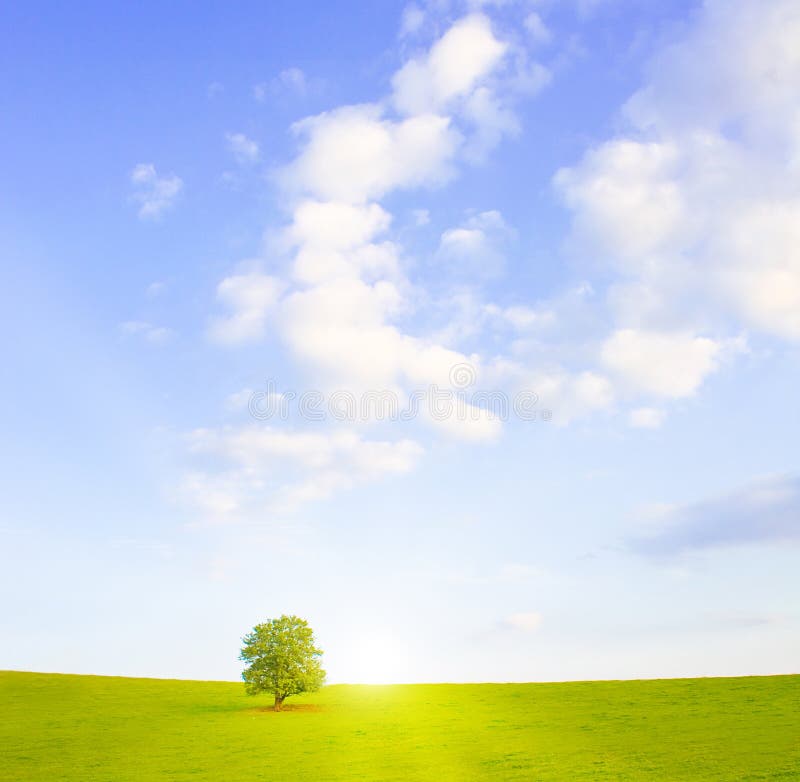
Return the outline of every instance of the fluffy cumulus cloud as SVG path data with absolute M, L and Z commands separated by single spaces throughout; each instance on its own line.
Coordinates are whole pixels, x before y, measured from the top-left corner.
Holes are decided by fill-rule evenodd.
M 800 337 L 800 264 L 798 151 L 800 104 L 800 59 L 792 42 L 800 36 L 800 16 L 796 4 L 785 0 L 721 2 L 707 1 L 677 41 L 662 48 L 650 62 L 644 84 L 624 106 L 621 134 L 589 149 L 578 164 L 557 172 L 553 182 L 573 217 L 569 249 L 609 279 L 600 307 L 605 314 L 593 324 L 592 333 L 605 332 L 599 339 L 581 335 L 590 353 L 581 356 L 612 383 L 606 401 L 639 404 L 627 413 L 631 427 L 659 428 L 667 412 L 653 403 L 691 396 L 730 358 L 745 349 L 747 332 L 794 341 Z M 531 318 L 536 337 L 517 340 L 517 346 L 533 345 L 542 357 L 541 321 Z M 549 374 L 558 390 L 563 373 Z
M 458 21 L 425 53 L 409 60 L 393 77 L 391 103 L 401 115 L 447 114 L 459 118 L 465 131 L 462 147 L 463 156 L 470 161 L 482 161 L 504 136 L 516 134 L 521 130 L 513 106 L 514 93 L 535 93 L 547 85 L 551 77 L 550 70 L 532 58 L 525 48 L 497 36 L 489 19 L 485 14 L 475 12 Z M 546 30 L 541 24 L 540 33 Z
M 626 384 L 653 395 L 678 398 L 688 396 L 694 393 L 707 375 L 715 369 L 723 346 L 713 340 L 688 334 L 650 332 L 632 329 L 620 329 L 612 334 L 602 345 L 601 356 L 603 363 Z
M 483 360 L 475 353 L 458 350 L 439 334 L 409 328 L 410 318 L 426 295 L 409 276 L 402 249 L 392 237 L 392 216 L 381 202 L 390 192 L 440 186 L 458 174 L 459 167 L 485 152 L 518 127 L 512 104 L 520 92 L 521 72 L 544 71 L 496 33 L 487 15 L 474 12 L 453 23 L 428 49 L 412 56 L 393 76 L 391 93 L 375 103 L 342 106 L 298 121 L 291 127 L 299 147 L 296 155 L 277 176 L 292 214 L 274 245 L 276 253 L 284 255 L 286 272 L 281 278 L 262 272 L 263 265 L 227 277 L 218 285 L 217 296 L 223 312 L 210 323 L 209 335 L 215 342 L 231 346 L 262 339 L 270 328 L 321 388 L 360 391 L 384 389 L 406 402 L 417 389 L 452 388 L 452 367 L 467 366 L 480 377 Z M 262 496 L 261 472 L 280 446 L 328 463 L 308 465 L 312 478 L 274 488 L 286 508 L 381 473 L 405 471 L 415 462 L 419 447 L 407 440 L 377 444 L 344 433 L 303 436 L 242 429 L 239 433 L 204 431 L 202 446 L 224 453 L 233 465 L 187 479 L 187 494 L 215 509 L 229 510 L 243 505 L 239 497 Z M 475 213 L 442 237 L 442 254 L 455 262 L 497 266 L 501 239 L 510 233 L 498 212 Z M 490 410 L 467 403 L 461 416 L 441 416 L 422 399 L 419 420 L 444 436 L 478 441 L 496 438 L 503 424 Z M 240 134 L 227 137 L 233 153 L 244 163 L 258 159 L 258 146 Z M 426 12 L 409 6 L 404 18 L 402 37 L 422 33 L 420 21 Z
M 447 108 L 452 101 L 468 97 L 479 83 L 486 78 L 498 65 L 508 50 L 508 45 L 495 37 L 489 19 L 481 14 L 473 14 L 455 23 L 430 49 L 424 56 L 410 60 L 393 77 L 393 104 L 402 115 L 416 115 L 439 112 Z
M 326 200 L 338 200 L 346 202 L 361 202 L 381 197 L 393 189 L 441 184 L 452 176 L 454 158 L 462 137 L 454 127 L 450 117 L 428 113 L 397 120 L 387 118 L 382 106 L 370 104 L 345 107 L 302 120 L 293 126 L 293 130 L 303 144 L 302 152 L 284 173 L 284 181 L 290 188 Z
M 257 271 L 252 271 L 227 277 L 220 282 L 217 289 L 217 298 L 231 311 L 230 315 L 218 317 L 210 324 L 209 335 L 214 342 L 230 345 L 253 341 L 263 337 L 268 316 L 275 305 L 283 286 L 278 279 Z
M 298 282 L 315 284 L 343 277 L 375 279 L 394 279 L 399 275 L 398 248 L 388 241 L 375 241 L 389 229 L 392 216 L 377 204 L 351 204 L 342 202 L 305 200 L 295 209 L 293 221 L 285 233 L 287 245 L 297 250 L 292 274 Z
M 172 207 L 183 188 L 183 180 L 175 174 L 165 175 L 159 175 L 153 163 L 140 163 L 131 171 L 130 180 L 133 190 L 132 199 L 139 204 L 138 214 L 141 219 L 156 219 Z
M 543 302 L 488 302 L 475 292 L 485 270 L 498 271 L 513 234 L 496 210 L 476 211 L 441 233 L 435 259 L 452 270 L 467 270 L 474 288 L 450 289 L 436 305 L 454 316 L 441 328 L 419 309 L 431 305 L 432 292 L 415 280 L 386 199 L 399 191 L 442 186 L 519 127 L 514 101 L 546 84 L 550 73 L 532 57 L 533 48 L 548 45 L 551 34 L 541 18 L 532 13 L 512 36 L 490 18 L 488 4 L 454 22 L 424 48 L 417 48 L 432 26 L 424 22 L 432 7 L 408 6 L 400 35 L 412 53 L 391 78 L 391 91 L 376 102 L 334 108 L 293 124 L 298 153 L 278 174 L 290 216 L 276 244 L 286 273 L 279 277 L 259 271 L 234 274 L 219 284 L 218 299 L 226 312 L 211 323 L 210 337 L 228 345 L 264 338 L 269 327 L 316 382 L 329 387 L 388 389 L 401 395 L 432 382 L 450 388 L 453 365 L 471 364 L 482 387 L 535 389 L 541 405 L 561 424 L 592 412 L 622 409 L 632 427 L 657 428 L 665 418 L 664 403 L 696 394 L 707 379 L 746 344 L 742 334 L 754 330 L 789 339 L 800 339 L 800 177 L 800 97 L 799 14 L 793 0 L 708 0 L 676 43 L 663 47 L 650 63 L 642 88 L 626 102 L 620 134 L 590 148 L 576 164 L 555 174 L 555 187 L 572 215 L 570 246 L 604 281 L 597 295 L 585 284 Z M 495 438 L 503 424 L 480 409 L 471 421 L 443 421 L 425 410 L 420 418 L 446 435 L 478 440 Z M 485 330 L 507 341 L 492 355 L 479 355 L 467 340 Z
M 575 233 L 582 243 L 590 244 L 602 260 L 616 267 L 616 271 L 635 273 L 648 264 L 656 261 L 665 254 L 680 247 L 680 239 L 689 229 L 684 196 L 673 177 L 678 165 L 678 151 L 674 143 L 614 140 L 588 152 L 578 169 L 561 169 L 554 179 L 566 202 L 575 212 Z
M 392 93 L 377 103 L 344 106 L 297 122 L 292 127 L 302 146 L 302 151 L 284 173 L 284 182 L 292 189 L 323 199 L 356 202 L 380 198 L 395 189 L 440 185 L 454 176 L 458 159 L 480 159 L 505 136 L 520 130 L 512 105 L 520 92 L 535 92 L 549 81 L 549 70 L 529 58 L 525 50 L 502 39 L 495 32 L 487 15 L 475 12 L 453 23 L 429 49 L 406 62 L 392 77 Z M 407 11 L 408 20 L 421 19 L 421 10 L 410 7 Z
M 277 311 L 276 326 L 293 354 L 322 380 L 347 386 L 410 390 L 410 386 L 434 383 L 447 386 L 452 365 L 480 360 L 450 347 L 431 335 L 408 333 L 402 321 L 414 309 L 419 295 L 404 269 L 401 248 L 389 238 L 392 217 L 378 201 L 392 191 L 440 185 L 456 174 L 477 121 L 471 114 L 490 82 L 498 112 L 511 111 L 501 100 L 503 60 L 511 47 L 496 35 L 487 16 L 473 13 L 454 23 L 427 51 L 411 59 L 394 74 L 392 93 L 380 102 L 342 107 L 296 122 L 292 129 L 298 140 L 298 155 L 283 170 L 279 179 L 295 202 L 290 223 L 284 229 L 281 245 L 289 254 L 290 286 L 275 304 L 273 283 L 262 280 L 260 288 L 247 298 L 233 276 L 222 283 L 218 294 L 234 313 L 213 323 L 212 333 L 219 341 L 240 342 L 262 334 L 269 310 Z M 442 238 L 442 251 L 450 255 L 497 261 L 497 238 L 507 230 L 498 212 L 477 213 Z M 473 425 L 439 427 L 471 437 L 497 431 L 498 422 L 478 414 Z M 434 85 L 430 94 L 420 93 L 424 84 Z M 506 95 L 514 91 L 508 82 Z
M 800 57 L 796 43 L 800 36 L 800 10 L 794 0 L 738 0 L 731 2 L 708 0 L 698 13 L 694 24 L 679 40 L 660 51 L 651 62 L 646 83 L 624 106 L 627 132 L 588 151 L 580 165 L 558 172 L 556 184 L 574 214 L 574 240 L 577 248 L 621 275 L 609 299 L 621 326 L 667 329 L 679 322 L 718 329 L 733 318 L 746 328 L 784 339 L 800 340 L 800 129 Z M 711 359 L 711 346 L 694 342 L 697 376 Z M 669 361 L 670 345 L 663 343 Z

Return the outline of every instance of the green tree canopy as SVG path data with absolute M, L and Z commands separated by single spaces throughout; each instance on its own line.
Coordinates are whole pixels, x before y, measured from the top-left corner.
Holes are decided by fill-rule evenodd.
M 240 659 L 249 664 L 242 673 L 248 695 L 254 695 L 263 692 L 274 693 L 274 709 L 279 711 L 285 698 L 291 695 L 318 690 L 326 676 L 319 659 L 323 651 L 316 646 L 312 630 L 306 621 L 296 616 L 282 616 L 257 625 L 244 639 Z

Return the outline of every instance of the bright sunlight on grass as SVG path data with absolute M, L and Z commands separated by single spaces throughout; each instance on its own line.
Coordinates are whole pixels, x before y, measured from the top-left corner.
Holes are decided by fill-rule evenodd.
M 412 685 L 374 686 L 335 685 L 288 701 L 282 713 L 274 713 L 270 696 L 248 698 L 239 683 L 183 681 L 5 672 L 0 675 L 0 754 L 0 777 L 4 782 L 70 780 L 80 781 L 208 780 L 238 782 L 249 780 L 569 780 L 795 780 L 800 778 L 800 676 L 544 684 Z

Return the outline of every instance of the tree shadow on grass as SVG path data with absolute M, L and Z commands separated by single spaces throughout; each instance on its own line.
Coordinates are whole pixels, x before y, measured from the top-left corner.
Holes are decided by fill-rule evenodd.
M 272 705 L 262 706 L 247 709 L 246 712 L 256 714 L 279 714 L 291 712 L 302 712 L 309 713 L 326 711 L 325 707 L 315 704 L 290 704 L 284 703 L 280 712 L 276 712 Z

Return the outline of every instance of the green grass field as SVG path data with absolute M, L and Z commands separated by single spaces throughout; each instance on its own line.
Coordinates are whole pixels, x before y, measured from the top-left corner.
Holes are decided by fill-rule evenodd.
M 130 780 L 309 780 L 561 780 L 800 780 L 800 676 L 586 683 L 374 686 L 332 685 L 313 695 L 289 699 L 282 714 L 269 711 L 269 698 L 247 698 L 241 684 L 0 672 L 0 779 L 124 782 Z

